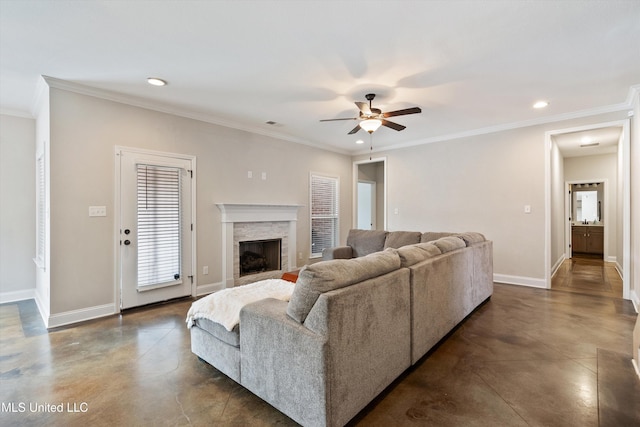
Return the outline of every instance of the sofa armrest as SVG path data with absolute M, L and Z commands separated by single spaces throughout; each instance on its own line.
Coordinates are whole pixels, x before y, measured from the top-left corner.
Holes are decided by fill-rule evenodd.
M 326 351 L 327 343 L 325 337 L 313 332 L 286 314 L 287 302 L 274 299 L 265 299 L 245 306 L 241 311 L 240 317 L 241 384 L 254 393 L 299 423 L 306 425 L 323 425 L 326 421 L 327 400 L 326 373 Z
M 338 246 L 340 247 L 327 248 L 323 249 L 322 256 L 323 260 L 344 259 L 349 259 L 353 258 L 353 251 L 351 246 Z

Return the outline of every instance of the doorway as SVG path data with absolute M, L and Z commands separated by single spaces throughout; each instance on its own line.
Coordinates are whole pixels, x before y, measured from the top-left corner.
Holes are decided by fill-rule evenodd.
M 376 230 L 376 207 L 377 203 L 376 188 L 376 182 L 363 180 L 358 180 L 357 187 L 357 205 L 358 209 L 357 218 L 357 228 L 364 230 Z
M 377 230 L 387 230 L 386 203 L 386 158 L 375 158 L 370 160 L 359 161 L 353 162 L 353 214 L 352 223 L 354 228 Z
M 565 260 L 570 258 L 569 246 L 571 225 L 568 220 L 567 193 L 567 183 L 576 177 L 568 177 L 569 163 L 566 158 L 578 158 L 587 159 L 591 156 L 598 157 L 593 153 L 608 147 L 612 150 L 614 175 L 609 177 L 608 194 L 608 201 L 603 207 L 608 229 L 609 238 L 605 237 L 605 262 L 611 262 L 622 279 L 622 298 L 630 300 L 630 193 L 629 189 L 630 177 L 630 121 L 626 119 L 616 121 L 546 132 L 545 138 L 546 146 L 546 218 L 545 235 L 546 249 L 546 280 L 547 288 L 551 288 L 552 277 L 557 273 Z M 585 133 L 596 134 L 598 139 L 587 141 Z M 614 137 L 605 144 L 605 135 L 613 131 Z M 589 169 L 587 175 L 600 174 L 593 169 Z M 563 147 L 562 144 L 573 139 L 572 143 Z M 588 179 L 583 176 L 581 180 Z M 607 214 L 608 209 L 612 214 Z
M 116 147 L 117 204 L 118 220 L 116 232 L 117 262 L 118 269 L 116 291 L 121 310 L 190 295 L 194 285 L 193 274 L 194 269 L 193 204 L 195 158 L 170 154 Z

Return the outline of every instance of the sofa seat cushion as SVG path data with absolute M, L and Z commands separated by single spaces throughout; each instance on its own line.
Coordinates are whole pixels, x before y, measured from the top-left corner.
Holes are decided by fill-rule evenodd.
M 404 246 L 409 245 L 420 243 L 422 232 L 400 231 L 392 231 L 394 232 L 389 232 L 385 240 L 384 249 L 389 248 L 399 248 Z
M 352 257 L 360 257 L 383 250 L 386 238 L 388 232 L 379 230 L 363 230 L 353 229 L 349 231 L 346 243 L 348 246 L 352 247 Z
M 194 320 L 194 326 L 202 329 L 221 341 L 232 346 L 239 348 L 240 344 L 239 329 L 239 324 L 237 325 L 230 331 L 220 324 L 204 318 L 199 318 Z
M 428 243 L 420 243 L 412 245 L 404 246 L 398 249 L 398 254 L 401 260 L 401 266 L 405 268 L 423 261 L 426 259 L 442 254 L 441 250 L 431 242 Z
M 355 284 L 390 272 L 399 268 L 401 264 L 399 256 L 396 249 L 388 249 L 383 251 L 370 254 L 366 256 L 347 260 L 340 260 L 323 261 L 303 267 L 300 272 L 294 290 L 287 308 L 287 314 L 298 322 L 303 323 L 319 296 L 323 293 Z
M 448 252 L 466 247 L 465 241 L 461 238 L 453 236 L 448 237 L 444 237 L 437 240 L 433 241 L 433 244 L 439 248 L 443 254 Z

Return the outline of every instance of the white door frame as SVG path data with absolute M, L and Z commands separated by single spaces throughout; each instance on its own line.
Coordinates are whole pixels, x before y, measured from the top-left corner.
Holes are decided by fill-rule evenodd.
M 621 142 L 618 148 L 621 152 L 622 159 L 619 164 L 618 176 L 622 178 L 622 230 L 623 246 L 622 263 L 623 295 L 623 299 L 631 299 L 630 289 L 631 271 L 630 265 L 631 259 L 631 193 L 630 186 L 631 182 L 630 173 L 631 158 L 630 153 L 630 119 L 625 119 L 616 121 L 582 126 L 572 128 L 549 131 L 545 133 L 545 250 L 545 280 L 547 289 L 551 288 L 552 265 L 551 254 L 551 185 L 551 152 L 553 145 L 552 139 L 554 135 L 617 126 L 623 128 Z M 566 218 L 562 218 L 563 222 L 566 226 Z
M 376 163 L 382 162 L 383 164 L 384 181 L 383 186 L 383 207 L 382 211 L 383 215 L 383 229 L 387 231 L 387 189 L 388 185 L 387 168 L 387 157 L 381 157 L 379 158 L 373 158 L 369 160 L 353 161 L 352 172 L 352 228 L 357 227 L 357 194 L 358 172 L 358 166 L 363 164 Z
M 196 157 L 191 155 L 166 152 L 121 146 L 116 145 L 114 158 L 115 168 L 115 191 L 114 210 L 115 214 L 114 227 L 114 299 L 116 312 L 121 312 L 121 294 L 120 287 L 122 266 L 121 265 L 121 258 L 120 231 L 122 227 L 121 221 L 122 217 L 121 212 L 121 167 L 120 156 L 122 152 L 144 155 L 150 155 L 170 157 L 191 161 L 193 178 L 191 180 L 191 222 L 193 225 L 193 229 L 191 241 L 191 268 L 193 279 L 191 285 L 191 295 L 196 297 L 197 281 L 197 255 L 196 251 L 197 247 L 196 240 L 197 233 L 196 210 Z
M 608 179 L 600 178 L 593 178 L 595 179 L 565 181 L 565 220 L 564 224 L 565 238 L 565 259 L 569 259 L 572 258 L 571 235 L 572 230 L 568 218 L 575 220 L 571 211 L 571 203 L 569 199 L 574 196 L 568 194 L 572 184 L 600 183 L 604 183 L 604 199 L 605 203 L 604 208 L 604 227 L 603 232 L 604 244 L 603 261 L 607 262 L 609 257 L 608 241 L 609 235 L 612 231 L 610 225 L 611 223 L 609 202 L 610 198 L 609 192 L 611 191 Z

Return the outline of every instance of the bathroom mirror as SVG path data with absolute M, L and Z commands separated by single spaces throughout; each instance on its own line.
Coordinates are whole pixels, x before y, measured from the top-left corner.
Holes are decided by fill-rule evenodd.
M 594 183 L 592 184 L 574 184 L 572 187 L 573 222 L 577 223 L 581 223 L 585 221 L 589 223 L 597 223 L 603 221 L 602 212 L 602 201 L 604 198 L 604 183 Z

